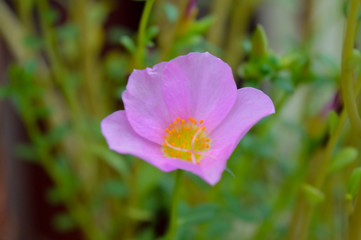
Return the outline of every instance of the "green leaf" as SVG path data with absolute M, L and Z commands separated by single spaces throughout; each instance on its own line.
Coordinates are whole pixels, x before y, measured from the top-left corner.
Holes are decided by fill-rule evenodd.
M 219 209 L 218 205 L 210 203 L 206 203 L 193 207 L 189 208 L 186 206 L 180 206 L 180 220 L 179 218 L 180 225 L 189 224 L 196 224 L 206 222 L 211 220 L 215 217 L 217 212 Z
M 359 168 L 354 169 L 348 181 L 347 186 L 347 190 L 348 194 L 349 194 L 353 197 L 355 197 L 358 193 L 359 186 L 361 181 L 361 167 L 357 167 Z
M 169 2 L 165 2 L 163 5 L 163 8 L 165 12 L 166 16 L 170 23 L 175 23 L 177 20 L 179 16 L 179 11 L 177 7 L 173 4 Z
M 55 227 L 58 231 L 65 232 L 67 232 L 74 229 L 76 226 L 75 222 L 73 220 L 69 215 L 65 213 L 61 213 L 61 214 L 56 215 L 53 220 L 53 223 Z
M 273 80 L 276 85 L 281 89 L 285 91 L 287 93 L 292 93 L 294 90 L 294 86 L 290 78 L 286 76 L 278 76 L 273 79 Z
M 302 190 L 310 204 L 314 205 L 319 203 L 323 201 L 325 197 L 323 192 L 322 192 L 318 189 L 313 186 L 312 186 L 308 184 L 304 184 L 302 187 Z
M 148 28 L 146 33 L 146 37 L 148 41 L 152 40 L 159 32 L 159 27 L 157 26 L 152 26 Z
M 189 30 L 189 34 L 195 35 L 196 34 L 203 34 L 208 31 L 208 29 L 212 26 L 215 21 L 216 18 L 213 16 L 206 16 L 208 17 L 203 17 L 203 18 L 197 21 L 192 23 Z
M 42 39 L 38 36 L 34 35 L 26 35 L 24 39 L 24 45 L 28 48 L 34 50 L 38 50 L 42 48 L 44 44 Z
M 252 44 L 252 55 L 257 57 L 261 57 L 266 55 L 268 50 L 268 41 L 264 30 L 262 26 L 258 25 L 251 38 Z
M 5 98 L 6 98 L 10 97 L 12 93 L 12 89 L 10 84 L 3 84 L 0 88 L 0 99 Z
M 350 147 L 346 147 L 340 151 L 334 156 L 328 169 L 328 172 L 331 173 L 339 170 L 356 160 L 357 154 L 358 156 L 358 151 L 354 148 Z
M 46 139 L 50 147 L 60 142 L 65 135 L 69 132 L 69 126 L 65 124 L 64 124 L 57 126 L 51 129 L 49 133 L 46 135 Z
M 38 160 L 39 158 L 38 156 L 36 147 L 32 145 L 24 144 L 20 144 L 16 146 L 16 155 L 21 158 L 27 160 L 34 161 L 34 162 Z
M 108 197 L 119 198 L 125 198 L 128 194 L 128 190 L 129 192 L 128 186 L 123 182 L 117 179 L 109 179 L 102 183 L 102 185 L 101 189 L 103 194 Z
M 120 40 L 120 42 L 130 53 L 134 53 L 136 51 L 136 47 L 133 41 L 129 36 L 123 35 Z
M 102 158 L 106 163 L 114 169 L 122 176 L 128 176 L 130 171 L 129 168 L 124 159 L 121 155 L 116 153 L 105 147 L 101 145 L 97 145 L 90 148 L 90 151 Z
M 226 166 L 225 171 L 230 174 L 233 178 L 235 178 L 235 174 L 227 167 Z

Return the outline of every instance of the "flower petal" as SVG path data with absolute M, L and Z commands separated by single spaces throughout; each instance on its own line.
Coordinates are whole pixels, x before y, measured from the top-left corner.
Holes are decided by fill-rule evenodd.
M 122 97 L 129 122 L 133 129 L 141 136 L 149 140 L 162 145 L 165 127 L 170 123 L 169 114 L 162 95 L 161 82 L 161 74 L 166 63 L 163 62 L 156 65 L 152 68 L 147 68 L 143 70 L 134 70 L 129 78 L 126 91 L 123 93 Z
M 122 154 L 130 154 L 140 158 L 144 160 L 165 172 L 172 171 L 176 169 L 173 165 L 169 164 L 171 162 L 166 158 L 161 151 L 161 146 L 146 139 L 141 137 L 133 130 L 128 121 L 125 111 L 117 111 L 108 116 L 102 120 L 101 124 L 101 128 L 102 132 L 105 137 L 110 149 Z
M 224 146 L 232 145 L 234 149 L 237 145 L 241 139 L 248 131 L 252 126 L 264 117 L 271 114 L 275 112 L 275 109 L 272 100 L 265 94 L 261 91 L 254 88 L 246 87 L 247 88 L 242 88 L 237 91 L 237 99 L 231 111 L 220 125 L 209 135 L 212 140 L 212 147 L 221 148 Z
M 198 121 L 203 120 L 208 131 L 212 131 L 227 115 L 231 109 L 236 99 L 236 85 L 230 67 L 220 59 L 206 52 L 207 53 L 191 53 L 187 55 L 178 57 L 172 60 L 165 65 L 162 76 L 162 90 L 165 102 L 168 108 L 171 119 L 192 117 Z
M 226 167 L 226 163 L 228 159 L 232 153 L 234 149 L 233 145 L 225 146 L 221 148 L 215 149 L 208 151 L 206 156 L 201 160 L 199 164 L 194 164 L 194 163 L 178 159 L 170 159 L 171 164 L 178 168 L 191 172 L 200 177 L 204 180 L 211 185 L 215 185 L 220 179 L 224 170 Z

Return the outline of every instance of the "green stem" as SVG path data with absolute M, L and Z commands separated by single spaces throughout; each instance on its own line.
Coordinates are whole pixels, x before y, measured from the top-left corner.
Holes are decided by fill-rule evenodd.
M 360 184 L 357 197 L 356 198 L 355 206 L 354 210 L 350 216 L 349 223 L 349 235 L 348 239 L 351 240 L 356 240 L 361 239 L 361 195 L 361 184 Z
M 135 67 L 138 68 L 143 68 L 144 64 L 145 53 L 146 41 L 146 29 L 147 25 L 150 15 L 153 4 L 155 0 L 147 0 L 143 11 L 139 27 L 138 34 L 137 43 L 137 47 L 135 55 Z
M 23 40 L 27 34 L 27 30 L 24 27 L 19 21 L 8 6 L 4 1 L 0 1 L 0 36 L 2 36 L 17 61 L 21 63 L 26 61 L 31 54 L 31 52 L 27 49 L 23 43 Z
M 311 206 L 302 194 L 294 208 L 294 212 L 292 218 L 288 235 L 286 239 L 290 240 L 293 239 L 301 240 L 307 238 L 308 226 L 315 206 Z M 347 118 L 347 113 L 345 108 L 340 115 L 339 122 L 334 132 L 331 136 L 326 146 L 325 152 L 324 154 L 317 172 L 317 175 L 314 181 L 310 181 L 309 183 L 316 188 L 320 189 L 322 186 L 327 176 L 327 170 L 335 148 L 336 148 L 337 143 L 342 134 Z M 351 91 L 356 95 L 360 94 L 361 86 L 361 72 L 358 77 L 357 81 L 355 85 Z
M 360 2 L 359 0 L 352 0 L 349 9 L 349 13 L 347 18 L 346 29 L 346 33 L 344 39 L 342 58 L 341 86 L 343 100 L 345 105 L 346 110 L 352 126 L 359 136 L 361 136 L 361 119 L 357 107 L 355 100 L 355 95 L 353 90 L 352 77 L 354 68 L 352 66 L 350 62 L 352 55 L 354 47 L 357 31 L 358 16 L 359 12 Z
M 240 63 L 244 54 L 241 43 L 247 33 L 247 29 L 249 25 L 253 11 L 262 0 L 237 0 L 239 1 L 234 1 L 235 3 L 234 9 L 230 20 L 230 29 L 227 37 L 228 41 L 225 50 L 225 61 L 229 64 L 232 69 L 236 69 Z
M 180 197 L 180 187 L 182 179 L 183 174 L 183 170 L 177 170 L 175 178 L 175 183 L 172 196 L 171 203 L 170 221 L 167 234 L 165 235 L 170 239 L 174 239 L 178 225 L 178 205 Z
M 213 2 L 212 9 L 212 15 L 216 16 L 217 21 L 215 21 L 208 33 L 207 37 L 209 42 L 213 44 L 214 46 L 221 47 L 223 43 L 225 34 L 228 17 L 229 12 L 232 1 L 230 0 L 216 0 Z

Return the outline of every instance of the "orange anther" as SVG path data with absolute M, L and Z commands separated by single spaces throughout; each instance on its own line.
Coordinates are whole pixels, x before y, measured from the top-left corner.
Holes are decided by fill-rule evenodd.
M 168 152 L 167 151 L 167 149 L 164 149 L 164 153 Z
M 190 156 L 188 159 L 190 162 L 192 160 Z
M 165 139 L 167 139 L 167 136 L 164 136 Z
M 181 144 L 180 147 L 183 148 L 184 148 L 184 144 Z
M 206 148 L 209 148 L 209 145 L 207 143 Z
M 173 142 L 172 145 L 175 146 L 175 142 Z
M 174 127 L 172 130 L 173 134 L 175 131 Z
M 166 127 L 165 132 L 169 132 L 169 129 L 167 128 Z
M 187 146 L 188 142 L 188 141 L 184 141 L 184 142 Z
M 189 119 L 192 123 L 197 124 L 197 121 L 194 119 L 190 117 Z
M 164 143 L 164 147 L 167 147 L 167 143 L 165 141 Z
M 183 119 L 180 121 L 183 123 L 185 123 L 185 120 Z
M 202 137 L 202 141 L 206 141 L 205 137 Z
M 203 131 L 207 128 L 203 126 L 202 129 Z
M 169 124 L 169 128 L 173 127 L 172 126 L 172 124 Z
M 199 162 L 196 162 L 197 165 L 199 165 Z
M 177 151 L 176 156 L 179 157 L 180 155 L 179 151 L 178 153 Z
M 177 121 L 174 121 L 173 124 L 176 125 L 177 123 Z
M 190 130 L 190 127 L 186 127 L 186 130 Z
M 199 140 L 199 138 L 195 138 L 197 139 L 194 141 L 198 142 Z
M 202 120 L 201 119 L 199 123 L 201 124 L 205 121 Z
M 179 123 L 180 119 L 180 118 L 176 118 L 176 119 Z
M 210 140 L 211 139 L 206 139 L 206 142 L 209 142 Z
M 191 155 L 191 152 L 189 151 L 188 150 L 187 154 Z
M 177 138 L 180 139 L 181 137 L 181 135 L 178 135 Z
M 169 153 L 172 155 L 170 156 L 174 156 L 174 153 L 173 152 Z
M 205 146 L 205 143 L 203 142 L 202 141 L 201 145 L 204 149 Z
M 197 132 L 199 130 L 198 126 L 195 130 Z

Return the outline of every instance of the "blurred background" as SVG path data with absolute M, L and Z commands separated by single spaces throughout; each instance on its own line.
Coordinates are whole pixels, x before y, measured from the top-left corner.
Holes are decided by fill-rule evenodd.
M 179 226 L 176 239 L 260 239 L 361 240 L 361 197 L 357 198 L 361 174 L 359 150 L 361 146 L 359 137 L 351 127 L 344 110 L 339 88 L 344 27 L 349 2 L 334 0 L 164 0 L 133 1 L 129 0 L 0 0 L 0 240 L 56 240 L 157 239 L 162 237 L 168 226 L 170 201 L 174 180 L 174 173 L 164 173 L 139 159 L 110 151 L 100 131 L 100 121 L 115 110 L 123 109 L 121 96 L 132 69 L 141 69 L 193 51 L 207 51 L 221 58 L 231 66 L 238 87 L 251 86 L 261 89 L 270 96 L 276 107 L 276 113 L 257 124 L 242 140 L 230 159 L 220 182 L 213 188 L 197 177 L 187 172 L 182 183 L 179 210 Z M 361 55 L 356 49 L 353 64 L 359 66 Z M 357 83 L 354 90 L 358 93 L 361 84 Z

